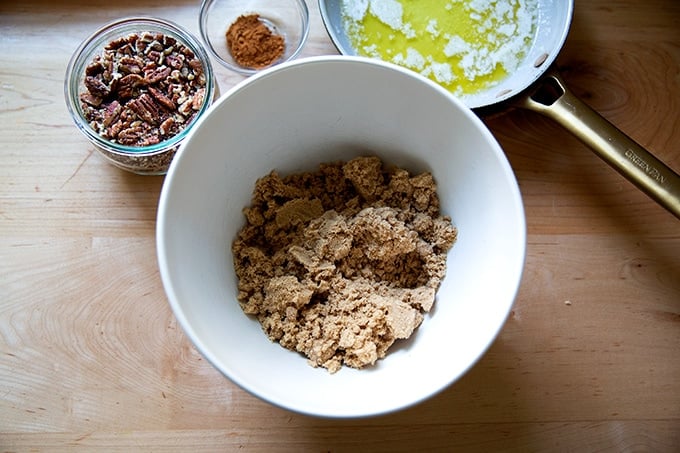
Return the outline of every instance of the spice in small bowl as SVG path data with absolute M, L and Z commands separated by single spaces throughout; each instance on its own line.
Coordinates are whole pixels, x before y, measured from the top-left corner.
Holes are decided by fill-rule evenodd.
M 234 0 L 203 0 L 199 21 L 201 35 L 211 53 L 219 63 L 229 69 L 246 76 L 251 75 L 262 69 L 293 59 L 299 54 L 307 38 L 309 29 L 309 13 L 304 0 L 258 0 L 250 1 L 246 10 L 242 2 Z
M 177 25 L 162 19 L 139 17 L 122 19 L 104 26 L 83 42 L 74 54 L 68 66 L 65 83 L 65 93 L 67 105 L 75 123 L 103 156 L 116 166 L 135 173 L 156 175 L 166 173 L 176 151 L 197 118 L 209 107 L 215 94 L 216 86 L 209 58 L 198 40 Z
M 261 18 L 259 14 L 240 15 L 231 25 L 226 32 L 226 41 L 229 51 L 237 63 L 242 66 L 255 69 L 267 67 L 279 60 L 285 51 L 285 39 L 277 33 L 275 29 L 269 27 Z

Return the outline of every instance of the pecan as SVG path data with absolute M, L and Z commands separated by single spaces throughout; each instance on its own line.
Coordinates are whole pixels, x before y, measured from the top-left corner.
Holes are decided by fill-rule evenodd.
M 98 78 L 90 76 L 87 76 L 84 81 L 86 87 L 91 95 L 101 98 L 107 97 L 110 93 L 110 88 L 105 84 Z
M 195 55 L 192 50 L 187 47 L 183 47 L 181 51 L 182 55 L 183 54 L 190 59 L 195 57 Z
M 140 74 L 142 71 L 143 62 L 137 58 L 129 56 L 126 56 L 120 59 L 119 65 L 119 69 L 122 73 L 129 74 Z
M 161 140 L 159 136 L 155 135 L 147 135 L 144 141 L 142 146 L 147 146 L 154 145 L 161 142 Z
M 156 65 L 161 64 L 162 60 L 162 53 L 158 51 L 154 50 L 150 50 L 152 51 L 148 51 L 147 55 L 151 62 L 155 63 Z
M 161 43 L 154 39 L 154 41 L 148 44 L 148 49 L 159 52 L 163 51 L 163 46 Z
M 197 90 L 197 91 L 192 100 L 192 109 L 196 111 L 200 109 L 203 104 L 204 99 L 205 95 L 205 89 L 204 88 Z
M 161 135 L 166 136 L 171 135 L 171 129 L 172 131 L 174 124 L 175 126 L 175 121 L 173 117 L 168 117 L 159 127 L 159 131 Z
M 122 108 L 119 102 L 115 100 L 109 104 L 106 108 L 104 112 L 104 116 L 103 125 L 107 127 L 119 120 L 122 110 Z
M 144 128 L 141 126 L 133 126 L 122 130 L 117 134 L 117 138 L 118 142 L 124 145 L 131 146 L 139 146 L 142 142 L 144 138 L 145 132 Z
M 148 89 L 150 93 L 157 102 L 168 110 L 173 112 L 177 108 L 173 100 L 168 97 L 163 93 L 159 90 L 155 88 L 150 86 Z
M 144 93 L 136 99 L 129 101 L 127 105 L 134 111 L 137 116 L 144 121 L 152 125 L 157 125 L 160 121 L 161 117 L 160 112 L 160 108 L 149 94 Z
M 203 66 L 201 62 L 197 58 L 193 58 L 188 61 L 188 64 L 197 76 L 203 73 Z
M 80 100 L 85 103 L 93 107 L 99 107 L 103 101 L 102 98 L 95 96 L 88 92 L 89 93 L 82 93 L 80 96 Z
M 135 94 L 135 89 L 143 86 L 146 84 L 146 80 L 138 74 L 130 74 L 125 76 L 118 80 L 117 87 L 117 93 L 121 98 L 126 99 L 133 97 Z
M 143 68 L 143 72 L 145 73 L 150 72 L 158 68 L 158 65 L 156 61 L 147 61 Z
M 133 55 L 135 51 L 135 49 L 130 43 L 126 43 L 121 47 L 117 49 L 117 53 L 118 52 L 125 55 Z
M 174 69 L 178 69 L 182 67 L 184 63 L 184 60 L 181 55 L 173 54 L 169 54 L 165 56 L 165 61 L 168 66 Z
M 166 66 L 162 66 L 154 70 L 145 72 L 145 76 L 144 77 L 147 84 L 151 85 L 155 84 L 165 79 L 169 76 L 171 72 L 171 68 Z
M 149 43 L 140 38 L 135 43 L 135 47 L 137 54 L 144 53 L 147 47 L 148 44 Z
M 148 44 L 154 41 L 154 35 L 150 32 L 144 32 L 140 38 L 138 39 L 141 41 Z
M 104 72 L 106 68 L 102 62 L 100 61 L 94 61 L 94 62 L 87 66 L 85 72 L 87 77 L 88 76 L 95 76 Z
M 160 39 L 165 47 L 169 47 L 174 46 L 177 42 L 178 41 L 174 38 L 168 35 L 164 35 L 162 39 Z
M 160 142 L 160 137 L 157 135 L 146 134 L 142 139 L 140 143 L 140 146 L 148 146 L 156 144 Z
M 116 76 L 114 77 L 109 77 L 105 79 L 104 80 L 108 82 L 110 92 L 113 94 L 117 93 L 119 89 L 120 79 L 120 74 L 116 74 Z
M 176 69 L 173 69 L 168 79 L 172 82 L 177 83 L 181 82 L 181 78 L 182 78 L 180 70 Z
M 120 79 L 119 83 L 123 85 L 129 85 L 133 87 L 140 87 L 146 85 L 146 79 L 141 76 L 137 74 L 130 74 L 125 76 Z
M 115 50 L 119 48 L 128 43 L 127 37 L 121 37 L 111 41 L 111 42 L 103 48 L 106 50 Z
M 178 112 L 184 116 L 186 117 L 187 116 L 191 113 L 192 109 L 193 99 L 191 98 L 186 99 L 178 108 Z
M 124 124 L 120 121 L 118 121 L 114 123 L 109 127 L 105 129 L 105 137 L 112 139 L 116 139 L 121 130 L 124 128 Z

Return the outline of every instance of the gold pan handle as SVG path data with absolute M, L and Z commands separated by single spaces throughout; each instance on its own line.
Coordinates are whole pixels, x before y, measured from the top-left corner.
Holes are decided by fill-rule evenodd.
M 593 149 L 596 154 L 658 203 L 680 219 L 680 176 L 613 125 L 569 91 L 560 77 L 555 71 L 550 71 L 534 85 L 528 96 L 521 97 L 514 102 L 516 106 L 534 111 L 552 119 Z

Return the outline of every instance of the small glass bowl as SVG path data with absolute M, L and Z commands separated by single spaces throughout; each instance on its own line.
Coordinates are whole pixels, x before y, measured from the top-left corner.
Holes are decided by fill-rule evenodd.
M 274 33 L 284 37 L 284 48 L 283 55 L 268 66 L 271 66 L 294 59 L 302 49 L 309 33 L 309 13 L 305 0 L 203 0 L 200 12 L 199 21 L 200 33 L 210 52 L 216 59 L 223 66 L 242 75 L 250 76 L 265 68 L 253 68 L 240 65 L 234 58 L 227 46 L 226 33 L 230 26 L 241 16 L 253 14 L 259 15 L 259 19 Z
M 208 108 L 216 95 L 217 87 L 209 57 L 199 40 L 178 25 L 162 19 L 151 17 L 133 17 L 120 19 L 105 25 L 85 40 L 74 53 L 67 67 L 64 89 L 67 107 L 77 127 L 109 162 L 118 167 L 134 173 L 148 175 L 161 175 L 165 174 L 178 148 L 196 121 Z M 171 37 L 190 50 L 201 63 L 205 80 L 205 90 L 202 102 L 187 113 L 188 120 L 177 133 L 156 143 L 143 146 L 127 146 L 106 138 L 99 134 L 86 118 L 81 96 L 89 91 L 85 86 L 86 71 L 96 57 L 101 55 L 105 47 L 117 39 L 128 37 L 134 34 L 151 36 L 157 34 Z M 113 69 L 117 73 L 116 77 L 122 78 L 126 73 Z M 169 47 L 165 49 L 169 54 L 173 52 Z

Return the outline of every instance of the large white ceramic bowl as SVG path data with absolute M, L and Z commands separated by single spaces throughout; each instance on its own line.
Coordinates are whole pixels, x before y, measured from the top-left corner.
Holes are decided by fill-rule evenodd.
M 411 71 L 387 63 L 355 57 L 332 56 L 303 59 L 276 66 L 240 83 L 219 99 L 199 121 L 173 161 L 162 190 L 158 214 L 157 243 L 160 273 L 172 310 L 197 349 L 228 378 L 246 390 L 271 403 L 300 413 L 329 417 L 357 417 L 381 414 L 408 407 L 438 393 L 461 377 L 483 355 L 501 329 L 511 309 L 521 278 L 525 256 L 526 236 L 523 206 L 515 176 L 500 146 L 478 118 L 442 88 Z M 447 275 L 439 291 L 435 306 L 411 339 L 397 344 L 376 366 L 361 370 L 345 368 L 334 374 L 308 365 L 305 358 L 269 341 L 256 320 L 244 315 L 236 299 L 236 282 L 230 245 L 245 221 L 241 209 L 249 204 L 255 180 L 275 169 L 283 174 L 316 169 L 319 163 L 348 159 L 370 153 L 413 172 L 431 171 L 438 183 L 442 212 L 450 216 L 459 230 L 458 241 L 448 255 Z

